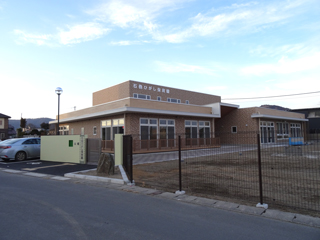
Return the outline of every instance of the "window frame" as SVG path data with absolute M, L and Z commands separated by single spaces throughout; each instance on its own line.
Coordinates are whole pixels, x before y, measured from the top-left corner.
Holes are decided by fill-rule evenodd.
M 171 98 L 168 97 L 167 100 L 167 102 L 180 104 L 181 103 L 181 99 Z
M 117 132 L 118 132 L 119 128 L 123 127 L 122 128 L 124 134 L 125 128 L 125 122 L 124 118 L 113 118 L 115 119 L 110 119 L 102 120 L 101 123 L 101 131 L 100 133 L 101 139 L 106 140 L 114 140 L 114 135 L 118 133 L 114 133 L 115 132 L 114 128 L 117 128 Z M 111 139 L 108 139 L 109 138 Z
M 151 95 L 144 94 L 134 93 L 133 94 L 133 98 L 147 100 L 151 100 Z
M 140 140 L 145 140 L 158 139 L 159 130 L 158 125 L 159 122 L 157 118 L 145 118 L 143 117 L 139 119 L 139 130 Z M 144 133 L 142 131 L 142 127 L 147 127 L 147 139 L 143 139 L 143 135 Z M 156 127 L 156 134 L 155 132 L 156 137 L 155 138 L 151 138 L 151 134 L 153 137 L 154 133 L 151 131 L 154 127 Z M 147 123 L 141 123 L 141 120 L 147 120 Z M 156 123 L 151 123 L 151 121 L 156 121 Z
M 59 127 L 59 135 L 69 135 L 69 125 L 62 125 L 60 126 Z

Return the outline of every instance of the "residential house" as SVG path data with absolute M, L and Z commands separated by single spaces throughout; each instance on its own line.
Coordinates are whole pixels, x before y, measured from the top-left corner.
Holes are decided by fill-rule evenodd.
M 0 140 L 4 140 L 8 138 L 9 136 L 8 137 L 9 122 L 9 118 L 12 118 L 9 116 L 5 115 L 1 113 L 0 114 Z

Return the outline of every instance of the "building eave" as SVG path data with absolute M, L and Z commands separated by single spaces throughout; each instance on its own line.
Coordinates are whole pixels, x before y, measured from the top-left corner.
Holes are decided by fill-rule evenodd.
M 276 116 L 272 115 L 258 114 L 253 114 L 252 113 L 251 118 L 263 118 L 276 119 L 283 120 L 296 121 L 300 121 L 307 122 L 308 120 L 309 119 L 295 118 L 290 117 Z
M 77 121 L 89 119 L 105 116 L 118 114 L 123 113 L 142 113 L 157 114 L 172 115 L 185 116 L 196 117 L 213 118 L 217 118 L 221 116 L 218 114 L 211 114 L 195 113 L 187 112 L 171 111 L 167 110 L 151 109 L 143 108 L 127 107 L 123 107 L 121 108 L 120 108 L 109 110 L 99 112 L 95 113 L 87 114 L 81 116 L 73 117 L 62 119 L 59 120 L 59 124 L 60 123 L 72 122 Z M 58 120 L 53 120 L 55 121 L 50 121 L 49 124 L 54 124 L 58 123 Z
M 241 106 L 240 105 L 225 103 L 221 102 L 220 105 L 226 107 L 238 108 L 237 109 Z

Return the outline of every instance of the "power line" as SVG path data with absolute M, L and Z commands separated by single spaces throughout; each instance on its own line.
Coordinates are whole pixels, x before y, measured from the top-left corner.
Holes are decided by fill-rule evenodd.
M 284 95 L 272 96 L 260 97 L 244 98 L 231 98 L 221 99 L 224 100 L 236 100 L 249 99 L 253 99 L 268 98 L 283 97 L 291 96 L 304 95 L 309 94 L 320 93 L 320 91 L 316 91 L 318 92 L 312 92 L 304 93 L 294 94 Z

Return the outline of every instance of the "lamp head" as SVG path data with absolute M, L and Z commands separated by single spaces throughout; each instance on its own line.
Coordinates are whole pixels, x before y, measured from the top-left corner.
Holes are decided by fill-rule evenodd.
M 62 88 L 58 87 L 55 89 L 55 93 L 58 95 L 62 94 L 63 91 Z

